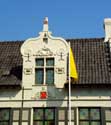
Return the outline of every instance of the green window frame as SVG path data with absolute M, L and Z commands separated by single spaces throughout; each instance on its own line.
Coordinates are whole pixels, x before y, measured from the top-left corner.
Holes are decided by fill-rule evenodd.
M 48 58 L 36 58 L 36 60 L 35 65 L 36 63 L 35 70 L 35 84 L 40 85 L 53 85 L 54 83 L 54 64 L 55 66 L 54 58 L 50 57 L 46 57 Z
M 43 125 L 55 125 L 55 108 L 34 108 L 33 113 L 33 125 L 40 125 L 38 124 Z
M 0 109 L 0 125 L 10 125 L 10 109 L 6 108 L 7 109 Z
M 79 125 L 101 125 L 101 109 L 99 108 L 79 108 Z

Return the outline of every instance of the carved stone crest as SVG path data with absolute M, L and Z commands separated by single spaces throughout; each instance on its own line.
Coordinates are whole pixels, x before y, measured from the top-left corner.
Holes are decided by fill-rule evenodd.
M 48 48 L 44 46 L 45 47 L 40 50 L 36 52 L 36 56 L 53 56 L 53 52 Z

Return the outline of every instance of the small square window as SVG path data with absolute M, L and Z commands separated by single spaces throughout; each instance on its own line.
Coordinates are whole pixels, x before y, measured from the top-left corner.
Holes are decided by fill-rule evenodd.
M 38 59 L 40 58 L 36 59 L 36 66 L 44 66 L 44 59 L 42 58 Z
M 65 120 L 65 110 L 61 110 L 63 109 L 59 110 L 58 111 L 58 119 L 61 120 Z
M 43 114 L 43 109 L 34 109 L 34 117 L 33 115 L 34 119 L 35 120 L 43 120 L 44 115 Z
M 19 120 L 19 110 L 14 110 L 13 113 L 13 120 Z
M 84 109 L 86 108 L 82 109 L 81 107 L 80 112 L 80 120 L 88 120 L 89 116 L 88 118 L 88 109 Z
M 0 109 L 0 121 L 2 121 L 9 120 L 10 112 L 9 114 L 9 109 Z
M 29 114 L 29 110 L 23 110 L 22 113 L 22 120 L 26 120 L 27 121 L 29 117 L 28 118 Z
M 90 116 L 91 120 L 99 120 L 100 118 L 100 110 L 98 109 L 91 109 L 90 112 Z
M 47 58 L 46 61 L 46 66 L 54 66 L 54 58 Z

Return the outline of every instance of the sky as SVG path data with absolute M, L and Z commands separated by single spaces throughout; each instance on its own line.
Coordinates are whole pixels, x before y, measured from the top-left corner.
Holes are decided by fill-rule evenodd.
M 104 18 L 111 18 L 111 0 L 0 0 L 0 41 L 8 41 L 21 40 L 25 40 L 29 38 L 36 37 L 38 36 L 40 31 L 42 31 L 43 27 L 43 21 L 45 17 L 48 17 L 49 21 L 49 29 L 53 34 L 53 36 L 56 36 L 66 38 L 74 39 L 79 38 L 100 38 L 105 36 L 103 25 L 104 23 Z

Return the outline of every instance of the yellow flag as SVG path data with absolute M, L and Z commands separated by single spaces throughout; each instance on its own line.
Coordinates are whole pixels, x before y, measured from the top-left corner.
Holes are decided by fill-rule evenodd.
M 70 49 L 70 58 L 69 56 L 70 60 L 70 77 L 75 78 L 73 79 L 78 80 L 78 74 L 76 69 L 76 65 L 74 59 L 73 53 L 71 47 Z

